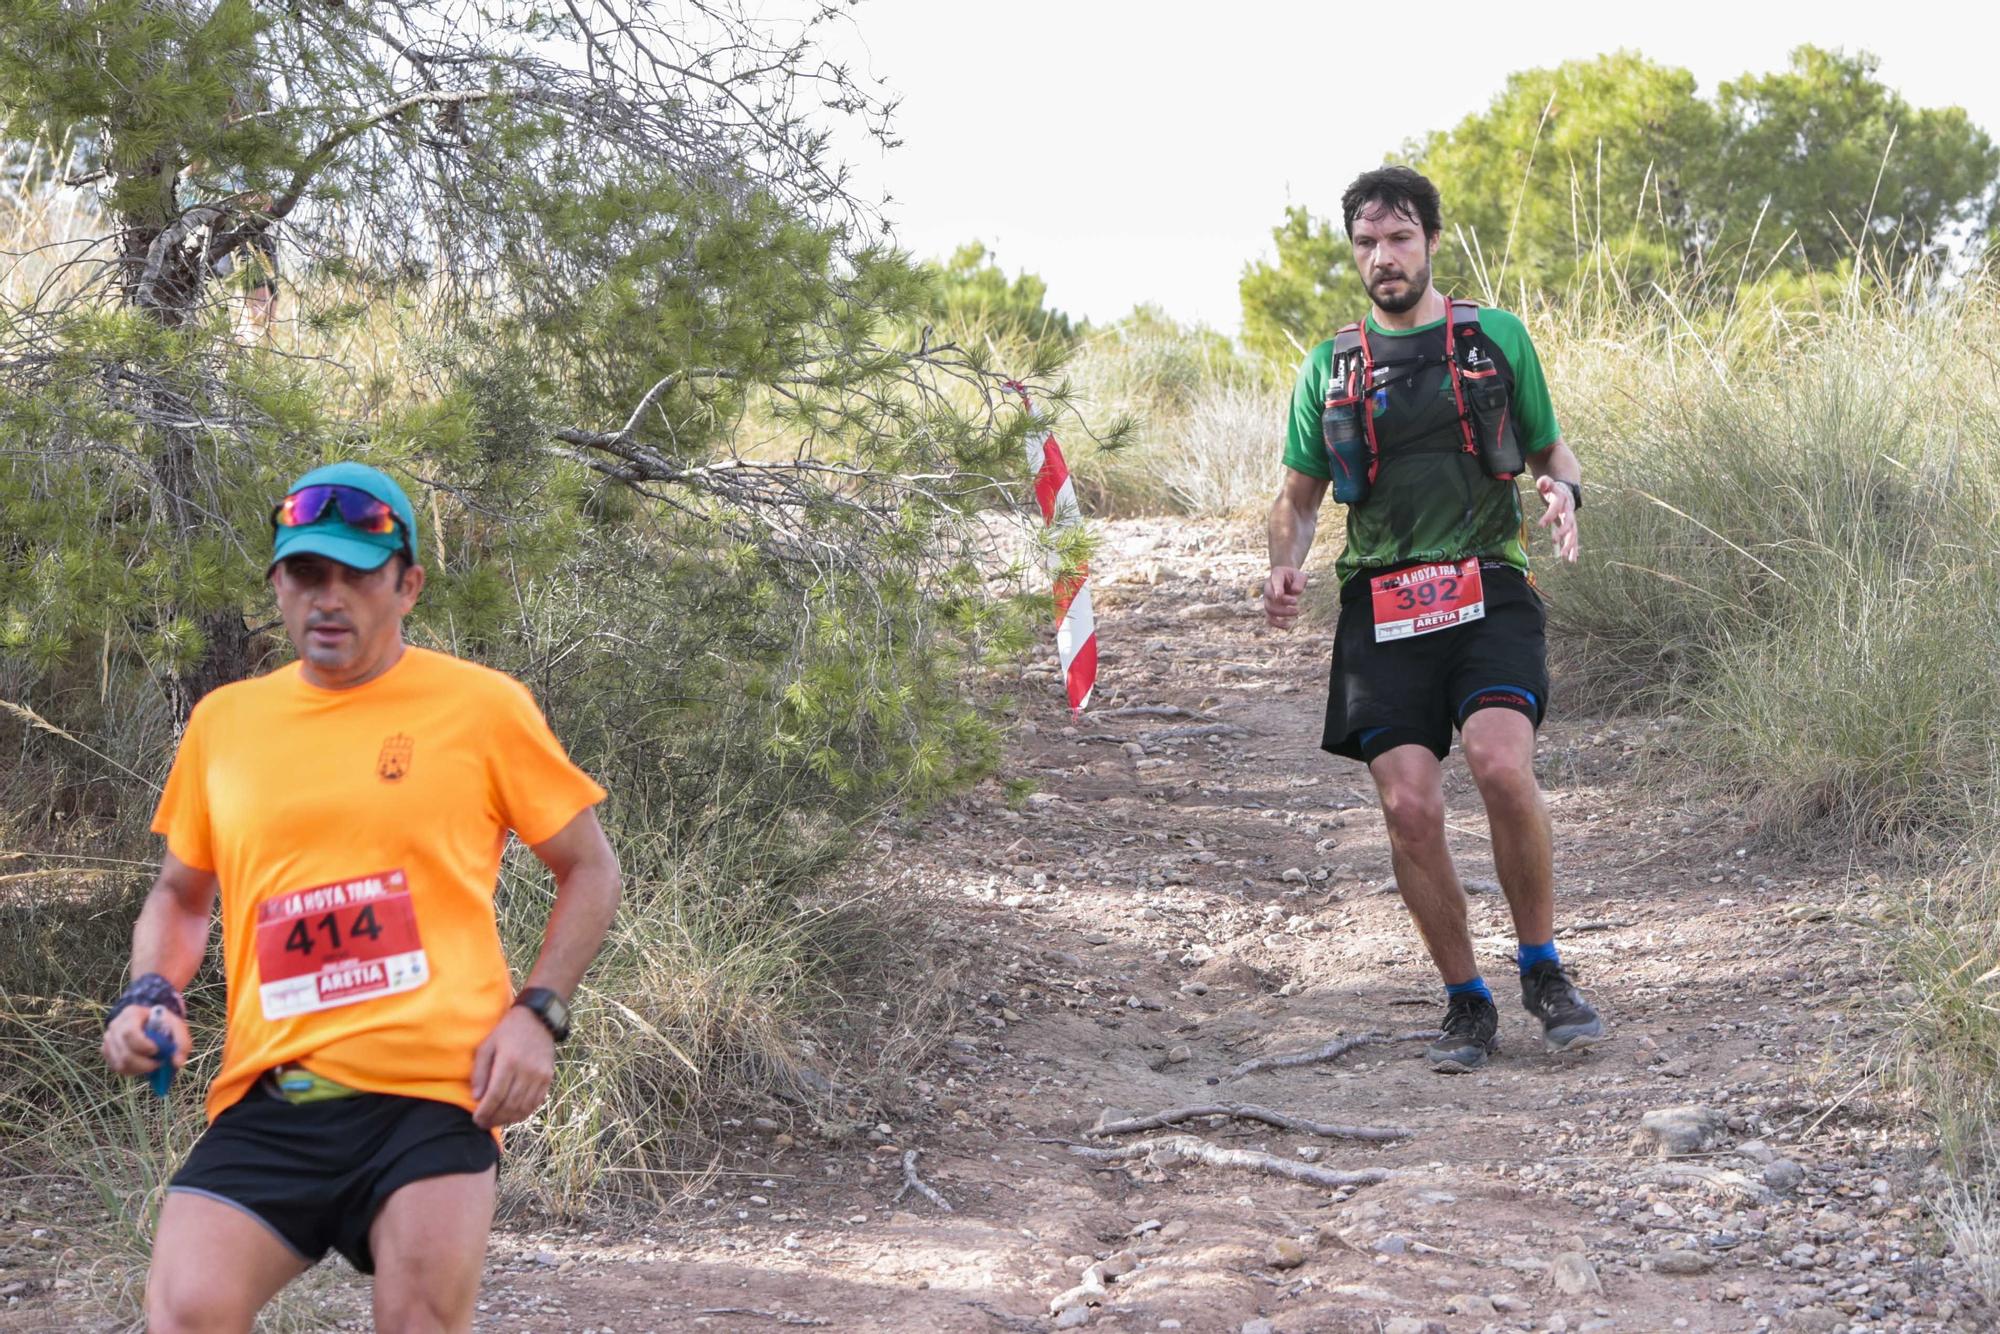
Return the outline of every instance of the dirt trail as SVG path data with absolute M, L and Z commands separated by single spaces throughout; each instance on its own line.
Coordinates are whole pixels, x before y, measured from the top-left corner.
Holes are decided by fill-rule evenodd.
M 1846 917 L 1867 898 L 1840 870 L 1770 860 L 1729 809 L 1644 798 L 1628 782 L 1637 754 L 1670 723 L 1557 722 L 1543 736 L 1540 763 L 1557 819 L 1563 952 L 1614 1025 L 1616 1040 L 1580 1058 L 1550 1059 L 1512 990 L 1510 920 L 1497 892 L 1470 897 L 1480 954 L 1502 1004 L 1504 1052 L 1484 1071 L 1454 1079 L 1426 1071 L 1413 1043 L 1365 1048 L 1337 1062 L 1210 1083 L 1246 1058 L 1313 1046 L 1336 1035 L 1430 1027 L 1440 1011 L 1438 982 L 1388 881 L 1387 849 L 1364 771 L 1316 751 L 1329 635 L 1269 633 L 1252 595 L 1264 562 L 1242 531 L 1139 522 L 1107 525 L 1099 588 L 1105 690 L 1079 730 L 1055 713 L 1045 671 L 1031 672 L 1007 775 L 1038 785 L 1017 812 L 994 787 L 941 812 L 887 857 L 939 880 L 953 906 L 939 930 L 966 961 L 967 1013 L 937 1067 L 912 1076 L 909 1101 L 864 1158 L 800 1146 L 743 1167 L 706 1222 L 658 1231 L 650 1243 L 513 1237 L 497 1250 L 483 1328 L 762 1331 L 808 1320 L 847 1330 L 1036 1330 L 1061 1327 L 1049 1308 L 1091 1262 L 1129 1252 L 1136 1266 L 1066 1318 L 1100 1331 L 1590 1330 L 1925 1329 L 1982 1324 L 1943 1266 L 1917 1199 L 1921 1157 L 1848 1077 L 1830 1077 L 1823 1056 L 1875 1037 L 1849 998 L 1875 988 Z M 1088 1165 L 1046 1139 L 1076 1138 L 1107 1109 L 1136 1113 L 1213 1100 L 1254 1102 L 1318 1120 L 1409 1127 L 1416 1135 L 1390 1146 L 1318 1140 L 1243 1122 L 1180 1128 L 1214 1143 L 1342 1168 L 1388 1167 L 1389 1181 L 1342 1192 L 1196 1164 Z M 1633 1142 L 1645 1111 L 1694 1104 L 1723 1118 L 1706 1153 L 1668 1160 Z M 1469 880 L 1492 876 L 1478 801 L 1456 760 L 1448 783 L 1454 849 Z M 1211 739 L 1153 736 L 1195 719 L 1106 714 L 1133 705 L 1175 705 L 1242 730 Z M 896 1193 L 906 1146 L 954 1212 Z M 1550 1266 L 1565 1252 L 1586 1257 L 1603 1291 L 1564 1292 Z
M 945 949 L 963 961 L 966 1013 L 936 1065 L 914 1073 L 872 1136 L 828 1150 L 800 1119 L 796 1142 L 750 1137 L 708 1206 L 647 1233 L 499 1234 L 478 1325 L 491 1331 L 1034 1330 L 1083 1326 L 1095 1331 L 1908 1330 L 1992 1327 L 1946 1263 L 1918 1199 L 1925 1159 L 1856 1080 L 1824 1059 L 1876 1037 L 1854 999 L 1880 988 L 1857 943 L 1870 890 L 1841 869 L 1774 860 L 1727 807 L 1665 804 L 1630 785 L 1635 758 L 1675 724 L 1559 720 L 1544 732 L 1539 759 L 1556 818 L 1563 953 L 1614 1027 L 1614 1041 L 1578 1058 L 1548 1058 L 1515 993 L 1506 905 L 1490 888 L 1470 895 L 1479 955 L 1501 1004 L 1503 1052 L 1482 1072 L 1454 1078 L 1428 1073 L 1413 1042 L 1363 1048 L 1338 1061 L 1213 1083 L 1238 1063 L 1352 1034 L 1429 1028 L 1441 1011 L 1439 985 L 1389 882 L 1387 850 L 1364 770 L 1316 751 L 1329 634 L 1267 632 L 1253 597 L 1263 562 L 1244 531 L 1139 522 L 1108 525 L 1099 586 L 1104 692 L 1081 728 L 1065 726 L 1043 669 L 1031 672 L 1006 776 L 1038 785 L 1017 811 L 996 782 L 883 846 L 884 858 L 943 886 Z M 1388 1168 L 1385 1182 L 1338 1190 L 1187 1162 L 1085 1163 L 1051 1140 L 1076 1139 L 1108 1109 L 1129 1114 L 1215 1100 L 1257 1103 L 1316 1120 L 1407 1127 L 1414 1136 L 1388 1145 L 1317 1139 L 1240 1121 L 1179 1127 L 1211 1143 L 1339 1169 Z M 1714 1111 L 1705 1150 L 1669 1159 L 1634 1141 L 1644 1112 L 1689 1104 Z M 1480 806 L 1457 760 L 1448 767 L 1453 848 L 1469 881 L 1491 877 Z M 1103 1259 L 1130 1270 L 1058 1315 L 1050 1304 Z M 897 1192 L 905 1148 L 953 1211 Z M 1108 715 L 1135 705 L 1181 706 L 1202 718 Z M 1235 730 L 1194 738 L 1158 734 L 1211 719 Z

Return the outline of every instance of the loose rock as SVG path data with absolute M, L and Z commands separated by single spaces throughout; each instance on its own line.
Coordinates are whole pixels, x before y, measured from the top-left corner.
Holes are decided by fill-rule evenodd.
M 1658 1273 L 1679 1276 L 1691 1276 L 1706 1273 L 1713 1267 L 1713 1260 L 1708 1256 L 1697 1251 L 1681 1250 L 1669 1250 L 1651 1257 L 1654 1269 Z
M 1763 1166 L 1762 1179 L 1765 1185 L 1774 1191 L 1788 1194 L 1797 1188 L 1805 1178 L 1805 1169 L 1793 1159 L 1777 1158 Z
M 1579 1296 L 1587 1294 L 1603 1294 L 1602 1284 L 1594 1267 L 1586 1255 L 1580 1252 L 1564 1252 L 1555 1257 L 1551 1271 L 1551 1281 L 1558 1291 L 1569 1296 Z
M 1721 1114 L 1706 1106 L 1688 1105 L 1647 1111 L 1641 1118 L 1639 1139 L 1642 1146 L 1651 1147 L 1662 1157 L 1699 1153 L 1709 1148 L 1727 1124 Z
M 1266 1260 L 1274 1268 L 1282 1270 L 1297 1268 L 1303 1264 L 1306 1258 L 1306 1251 L 1300 1243 L 1290 1238 L 1280 1238 L 1267 1249 Z

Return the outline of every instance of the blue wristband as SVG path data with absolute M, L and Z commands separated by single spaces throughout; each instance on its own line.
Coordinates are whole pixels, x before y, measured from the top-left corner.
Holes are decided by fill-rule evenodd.
M 182 1019 L 186 1018 L 183 1000 L 178 990 L 159 973 L 146 973 L 133 980 L 112 1004 L 105 1017 L 105 1025 L 107 1029 L 116 1015 L 129 1006 L 138 1005 L 150 1008 L 156 1005 L 163 1006 Z

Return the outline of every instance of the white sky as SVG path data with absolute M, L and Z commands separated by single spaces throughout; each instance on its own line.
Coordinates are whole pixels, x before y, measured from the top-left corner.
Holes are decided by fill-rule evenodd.
M 1737 74 L 1783 68 L 1790 48 L 1806 42 L 1880 56 L 1879 77 L 1915 106 L 1962 105 L 1988 134 L 2000 134 L 2000 78 L 1993 59 L 2000 23 L 1983 4 L 1900 8 L 1838 0 L 1798 6 L 1700 0 L 1575 4 L 1531 0 L 1357 5 L 1246 0 L 1197 6 L 1129 0 L 1021 0 L 976 6 L 944 0 L 863 0 L 837 50 L 904 98 L 896 125 L 904 145 L 888 154 L 857 143 L 846 154 L 867 194 L 896 196 L 889 214 L 901 244 L 920 257 L 943 257 L 965 240 L 983 239 L 1010 274 L 1026 268 L 1048 280 L 1052 305 L 1097 320 L 1115 319 L 1142 301 L 1233 334 L 1241 321 L 1236 286 L 1245 262 L 1271 253 L 1270 233 L 1290 201 L 1331 216 L 1345 183 L 1412 135 L 1449 126 L 1491 102 L 1508 73 L 1624 48 L 1693 72 L 1704 96 Z

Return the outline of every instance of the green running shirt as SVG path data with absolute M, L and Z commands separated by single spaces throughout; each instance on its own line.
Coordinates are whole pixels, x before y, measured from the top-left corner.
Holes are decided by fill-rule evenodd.
M 1474 556 L 1500 559 L 1526 573 L 1528 561 L 1517 482 L 1490 479 L 1464 447 L 1450 376 L 1443 364 L 1445 322 L 1441 319 L 1406 331 L 1382 330 L 1370 314 L 1365 328 L 1378 369 L 1412 361 L 1431 362 L 1410 375 L 1394 378 L 1373 410 L 1381 455 L 1376 480 L 1366 503 L 1348 507 L 1346 545 L 1335 566 L 1342 583 L 1360 571 Z M 1524 455 L 1532 455 L 1555 443 L 1561 433 L 1537 354 L 1519 318 L 1503 310 L 1481 306 L 1478 319 L 1485 342 L 1512 375 L 1512 410 Z M 1330 339 L 1313 348 L 1300 367 L 1290 409 L 1283 463 L 1289 469 L 1324 481 L 1332 478 L 1321 425 L 1334 345 Z

